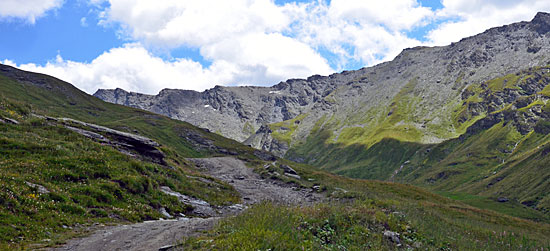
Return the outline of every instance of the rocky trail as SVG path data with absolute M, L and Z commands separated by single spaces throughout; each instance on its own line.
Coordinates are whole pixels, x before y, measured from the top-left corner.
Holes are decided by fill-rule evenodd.
M 187 236 L 196 236 L 207 230 L 211 229 L 219 219 L 239 213 L 250 205 L 265 201 L 270 201 L 283 204 L 304 204 L 313 203 L 323 200 L 324 196 L 311 190 L 300 189 L 290 185 L 271 180 L 264 180 L 250 168 L 246 167 L 245 163 L 232 157 L 219 157 L 217 158 L 191 159 L 204 173 L 229 183 L 240 193 L 243 203 L 221 208 L 213 207 L 205 202 L 193 199 L 172 191 L 165 187 L 160 188 L 164 192 L 176 196 L 183 202 L 194 205 L 197 215 L 202 215 L 206 218 L 189 218 L 185 217 L 169 220 L 148 221 L 130 225 L 108 226 L 95 231 L 89 236 L 70 240 L 63 246 L 51 250 L 84 250 L 88 251 L 101 250 L 168 250 Z

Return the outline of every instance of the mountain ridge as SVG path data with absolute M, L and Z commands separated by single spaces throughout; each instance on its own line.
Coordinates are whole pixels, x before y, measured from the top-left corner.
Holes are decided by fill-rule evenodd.
M 284 155 L 294 142 L 288 142 L 266 135 L 263 126 L 293 119 L 300 115 L 309 114 L 301 124 L 291 136 L 296 142 L 304 141 L 315 125 L 323 115 L 335 118 L 340 123 L 333 128 L 333 141 L 338 142 L 340 133 L 348 128 L 373 126 L 351 114 L 371 115 L 371 121 L 393 112 L 383 107 L 390 107 L 401 90 L 416 92 L 415 108 L 414 121 L 404 121 L 421 133 L 421 137 L 406 132 L 409 141 L 425 143 L 438 143 L 464 133 L 464 128 L 457 128 L 444 122 L 451 119 L 452 107 L 444 107 L 453 102 L 458 103 L 463 89 L 470 84 L 486 81 L 522 69 L 549 64 L 544 54 L 550 51 L 548 47 L 542 47 L 548 39 L 546 35 L 550 26 L 550 14 L 540 12 L 529 22 L 521 22 L 489 29 L 483 33 L 466 38 L 447 46 L 409 48 L 402 51 L 394 60 L 354 71 L 346 71 L 325 76 L 314 75 L 306 79 L 290 79 L 270 87 L 217 87 L 201 92 L 171 89 L 164 89 L 157 95 L 149 95 L 127 92 L 121 89 L 111 90 L 98 90 L 94 95 L 106 101 L 144 109 L 189 122 L 233 139 L 248 143 L 257 148 L 268 150 Z M 445 127 L 446 132 L 423 128 L 430 125 L 434 127 Z M 404 129 L 392 122 L 390 126 L 399 131 Z M 373 111 L 372 107 L 381 107 L 380 111 Z M 376 141 L 365 144 L 372 145 Z

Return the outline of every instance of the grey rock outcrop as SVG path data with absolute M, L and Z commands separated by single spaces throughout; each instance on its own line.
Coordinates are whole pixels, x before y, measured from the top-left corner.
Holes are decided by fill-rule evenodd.
M 6 123 L 16 125 L 20 124 L 19 123 L 17 120 L 9 118 L 4 118 L 0 117 L 0 123 Z
M 416 47 L 403 50 L 394 60 L 354 71 L 346 71 L 328 76 L 315 75 L 305 79 L 291 79 L 270 87 L 216 87 L 202 92 L 168 89 L 164 89 L 157 95 L 149 95 L 127 92 L 121 89 L 109 90 L 99 90 L 93 95 L 109 102 L 140 108 L 185 121 L 250 145 L 256 148 L 271 151 L 281 157 L 297 143 L 304 142 L 313 131 L 321 128 L 331 132 L 330 141 L 334 143 L 349 143 L 340 137 L 342 131 L 357 128 L 365 131 L 382 126 L 409 128 L 419 132 L 418 143 L 438 143 L 463 133 L 451 123 L 455 107 L 463 101 L 464 92 L 468 86 L 532 67 L 549 65 L 550 61 L 550 13 L 538 13 L 532 21 L 516 23 L 490 29 L 482 33 L 445 46 L 437 47 Z M 276 137 L 268 125 L 296 118 L 299 115 L 305 115 L 293 129 L 289 130 L 285 140 Z M 397 102 L 403 96 L 408 97 L 406 114 L 401 120 L 391 121 L 385 120 L 396 111 Z
M 107 144 L 112 146 L 121 152 L 128 155 L 159 164 L 166 165 L 164 153 L 157 148 L 161 145 L 146 137 L 116 130 L 102 126 L 84 122 L 68 118 L 59 118 L 45 117 L 47 120 L 63 124 L 64 127 L 70 130 L 96 141 Z
M 389 231 L 385 231 L 383 234 L 384 237 L 394 243 L 398 245 L 402 244 L 399 238 L 400 234 L 395 232 Z
M 25 184 L 32 188 L 36 189 L 39 194 L 47 194 L 51 192 L 46 188 L 44 186 L 40 185 L 25 181 Z

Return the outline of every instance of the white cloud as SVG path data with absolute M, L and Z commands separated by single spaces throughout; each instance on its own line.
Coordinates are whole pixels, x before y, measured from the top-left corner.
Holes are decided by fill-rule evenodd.
M 82 17 L 80 20 L 80 25 L 83 27 L 88 27 L 87 19 L 86 17 Z
M 381 1 L 347 0 L 334 0 L 330 2 L 329 15 L 332 19 L 339 19 L 350 23 L 354 22 L 362 24 L 377 24 L 387 26 L 391 31 L 409 29 L 414 26 L 419 24 L 426 18 L 432 15 L 431 9 L 420 6 L 416 0 L 403 0 Z
M 314 47 L 327 50 L 336 56 L 337 64 L 339 69 L 345 69 L 347 64 L 359 62 L 366 66 L 393 59 L 403 48 L 419 45 L 422 43 L 406 36 L 405 32 L 415 27 L 423 25 L 435 15 L 432 10 L 421 6 L 414 0 L 403 0 L 380 2 L 349 0 L 334 0 L 327 4 L 322 2 L 305 6 L 303 13 L 293 26 L 294 32 L 298 39 Z
M 216 60 L 206 69 L 200 63 L 187 59 L 181 59 L 171 62 L 166 61 L 153 55 L 138 43 L 124 45 L 120 48 L 116 48 L 104 53 L 89 63 L 84 63 L 65 60 L 60 56 L 43 66 L 32 64 L 16 65 L 13 61 L 5 60 L 1 63 L 15 66 L 25 70 L 49 74 L 66 81 L 89 93 L 93 93 L 99 88 L 121 88 L 132 91 L 154 94 L 164 88 L 188 89 L 201 91 L 217 84 L 225 85 L 244 84 L 248 83 L 257 85 L 274 84 L 274 82 L 266 83 L 266 79 L 276 81 L 297 76 L 306 77 L 312 72 L 325 71 L 322 73 L 331 73 L 326 64 L 313 62 L 317 60 L 324 61 L 315 52 L 296 54 L 302 58 L 296 58 L 296 64 L 302 66 L 306 64 L 306 68 L 289 66 L 276 57 L 277 51 L 263 55 L 257 64 L 233 62 L 223 60 Z M 265 60 L 274 67 L 266 67 L 259 62 Z M 303 62 L 307 59 L 311 62 Z
M 257 61 L 251 53 L 246 53 L 249 49 L 237 43 L 246 40 L 251 47 L 266 40 L 250 41 L 251 38 L 263 38 L 269 34 L 277 34 L 288 39 L 296 40 L 294 44 L 302 43 L 308 46 L 300 46 L 307 54 L 311 50 L 325 49 L 338 57 L 337 70 L 343 70 L 349 61 L 353 61 L 365 65 L 370 65 L 393 58 L 404 48 L 421 44 L 419 41 L 406 37 L 403 32 L 426 22 L 434 13 L 428 8 L 423 7 L 415 0 L 398 0 L 382 2 L 357 0 L 333 0 L 329 4 L 322 0 L 305 3 L 288 3 L 281 6 L 276 4 L 271 0 L 239 0 L 231 1 L 209 0 L 199 1 L 109 0 L 110 6 L 105 10 L 102 23 L 116 23 L 121 25 L 124 33 L 132 39 L 141 41 L 150 46 L 168 49 L 182 47 L 199 48 L 201 52 L 212 51 L 211 47 L 216 47 L 216 54 L 202 55 L 210 60 L 222 59 L 228 61 Z M 237 55 L 236 51 L 243 52 L 250 58 L 227 58 L 226 55 Z M 287 57 L 286 61 L 293 61 L 292 57 Z M 228 44 L 220 45 L 221 41 Z
M 457 21 L 447 21 L 428 33 L 429 44 L 434 45 L 446 45 L 452 42 L 458 41 L 462 38 L 474 35 L 482 32 L 492 27 L 513 23 L 514 22 L 531 20 L 538 11 L 550 11 L 550 1 L 546 0 L 525 0 L 521 1 L 513 0 L 491 0 L 487 1 L 473 0 L 442 0 L 444 8 L 437 13 L 437 16 L 442 19 L 454 19 Z
M 110 6 L 106 11 L 106 21 L 120 23 L 132 38 L 142 40 L 157 46 L 174 48 L 181 46 L 200 47 L 228 37 L 233 37 L 251 33 L 277 32 L 282 30 L 288 25 L 290 21 L 284 12 L 286 8 L 277 6 L 271 0 L 236 0 L 228 1 L 212 0 L 190 1 L 169 0 L 165 1 L 151 0 L 110 0 Z
M 223 61 L 240 66 L 240 68 L 254 68 L 261 69 L 263 66 L 265 73 L 262 75 L 272 84 L 278 81 L 288 78 L 293 78 L 306 77 L 316 73 L 321 74 L 328 74 L 333 71 L 328 65 L 325 59 L 307 45 L 296 40 L 277 33 L 268 34 L 256 33 L 232 39 L 222 40 L 216 43 L 206 46 L 201 49 L 201 53 L 205 58 L 215 61 Z M 248 80 L 240 78 L 245 83 L 258 83 L 259 79 L 252 79 Z
M 0 3 L 0 18 L 16 18 L 27 19 L 31 23 L 35 23 L 36 19 L 44 15 L 48 11 L 57 8 L 62 7 L 64 0 L 2 0 Z

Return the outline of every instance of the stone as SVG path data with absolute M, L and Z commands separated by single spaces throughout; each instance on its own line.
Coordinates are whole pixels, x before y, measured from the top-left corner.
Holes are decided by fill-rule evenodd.
M 510 201 L 509 200 L 509 199 L 505 197 L 499 197 L 497 200 L 497 201 L 502 203 Z
M 4 122 L 15 125 L 18 125 L 19 123 L 17 120 L 9 118 L 3 118 Z
M 383 234 L 384 237 L 394 243 L 398 245 L 402 244 L 401 243 L 400 238 L 399 239 L 400 234 L 395 232 L 389 231 L 385 231 Z
M 298 174 L 294 169 L 287 165 L 283 164 L 280 165 L 280 166 L 283 170 L 286 173 L 294 175 L 298 175 Z
M 62 124 L 66 128 L 91 139 L 95 141 L 107 144 L 112 146 L 116 149 L 125 154 L 162 165 L 168 165 L 164 160 L 165 156 L 158 148 L 160 144 L 146 137 L 112 129 L 102 126 L 84 122 L 68 118 L 60 118 L 46 117 L 46 120 Z
M 31 187 L 34 188 L 36 188 L 39 194 L 46 194 L 51 192 L 43 186 L 41 185 L 40 185 L 25 181 L 25 185 L 26 184 Z
M 274 155 L 266 151 L 256 150 L 253 153 L 255 156 L 262 160 L 267 161 L 276 161 L 277 159 Z
M 297 179 L 301 179 L 302 178 L 298 175 L 287 173 L 285 171 L 284 175 L 290 177 Z
M 167 218 L 172 218 L 174 217 L 170 215 L 164 207 L 161 207 L 159 210 L 160 213 Z
M 166 245 L 161 247 L 157 250 L 162 251 L 167 251 L 172 249 L 176 247 L 173 245 Z

